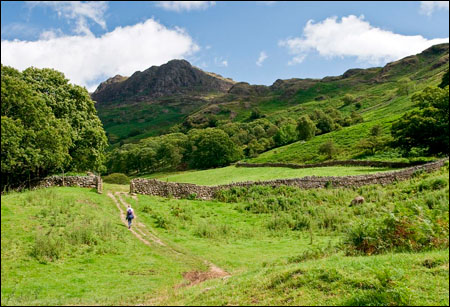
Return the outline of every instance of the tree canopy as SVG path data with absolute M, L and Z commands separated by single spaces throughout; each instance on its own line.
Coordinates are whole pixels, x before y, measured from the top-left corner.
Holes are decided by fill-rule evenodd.
M 63 74 L 53 69 L 45 69 L 29 68 L 21 72 L 11 67 L 1 65 L 1 72 L 1 134 L 1 160 L 2 188 L 6 185 L 14 185 L 25 179 L 39 177 L 64 170 L 82 171 L 87 170 L 102 171 L 104 160 L 104 151 L 107 145 L 107 140 L 101 123 L 97 116 L 94 104 L 85 88 L 70 84 Z
M 415 147 L 424 149 L 430 154 L 449 154 L 449 90 L 448 86 L 443 89 L 436 87 L 429 87 L 420 92 L 413 95 L 412 100 L 416 105 L 418 109 L 409 112 L 397 121 L 393 123 L 391 132 L 394 139 L 394 144 L 405 151 L 409 151 Z

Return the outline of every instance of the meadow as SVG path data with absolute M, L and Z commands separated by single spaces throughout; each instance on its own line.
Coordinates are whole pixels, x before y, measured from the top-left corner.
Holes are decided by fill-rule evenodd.
M 300 169 L 296 169 L 281 167 L 255 167 L 253 168 L 229 166 L 228 167 L 196 171 L 190 171 L 171 173 L 156 173 L 145 176 L 139 176 L 145 178 L 152 178 L 164 181 L 172 182 L 191 183 L 201 185 L 217 185 L 226 184 L 234 182 L 253 181 L 260 181 L 277 179 L 298 178 L 308 176 L 337 176 L 358 175 L 390 171 L 394 169 L 383 167 L 366 167 L 362 166 L 348 167 L 342 167 L 338 166 L 332 167 L 321 167 Z
M 290 187 L 255 187 L 248 189 L 236 188 L 222 192 L 215 201 L 206 201 L 121 194 L 124 200 L 134 207 L 137 218 L 134 223 L 146 228 L 164 242 L 165 246 L 154 244 L 147 246 L 135 237 L 120 220 L 118 209 L 107 193 L 128 191 L 128 186 L 105 184 L 104 194 L 100 195 L 93 190 L 69 187 L 6 194 L 2 196 L 2 271 L 2 305 L 83 305 L 87 304 L 114 305 L 146 304 L 153 305 L 350 305 L 360 306 L 381 305 L 449 305 L 448 238 L 449 171 L 448 164 L 438 172 L 418 174 L 410 180 L 385 186 L 366 186 L 358 188 L 334 188 L 303 190 Z M 206 271 L 205 261 L 212 263 L 229 273 L 231 277 L 211 279 L 191 286 L 183 277 L 188 272 Z M 357 194 L 367 199 L 363 205 L 350 206 L 350 202 Z

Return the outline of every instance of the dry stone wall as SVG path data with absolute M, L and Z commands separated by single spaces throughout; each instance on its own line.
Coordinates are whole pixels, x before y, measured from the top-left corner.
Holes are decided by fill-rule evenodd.
M 409 179 L 417 172 L 431 172 L 440 169 L 449 158 L 437 161 L 396 171 L 373 174 L 352 176 L 328 177 L 308 176 L 308 177 L 288 179 L 280 179 L 265 181 L 255 181 L 241 182 L 223 185 L 213 186 L 204 186 L 186 183 L 165 182 L 154 179 L 145 179 L 141 178 L 133 179 L 130 184 L 130 192 L 133 193 L 143 194 L 166 197 L 183 198 L 193 197 L 206 200 L 213 199 L 219 190 L 229 189 L 233 187 L 250 187 L 254 185 L 263 185 L 275 187 L 284 185 L 289 186 L 293 186 L 304 189 L 321 188 L 329 186 L 338 187 L 355 187 L 372 184 L 380 184 L 385 185 L 397 181 Z
M 89 176 L 53 176 L 47 177 L 39 181 L 34 183 L 31 187 L 32 189 L 41 188 L 45 188 L 57 186 L 75 186 L 87 188 L 96 188 L 98 193 L 102 193 L 102 180 L 100 176 L 91 175 Z
M 348 160 L 342 161 L 336 160 L 338 161 L 329 161 L 320 163 L 308 164 L 298 165 L 300 164 L 286 163 L 246 163 L 242 162 L 234 164 L 237 167 L 283 167 L 297 169 L 310 168 L 332 166 L 359 166 L 380 167 L 399 168 L 403 168 L 423 164 L 423 162 L 410 163 L 402 162 L 371 161 L 359 160 Z

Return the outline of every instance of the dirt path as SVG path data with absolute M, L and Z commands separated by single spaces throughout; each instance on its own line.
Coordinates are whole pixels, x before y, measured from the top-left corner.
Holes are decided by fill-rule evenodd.
M 184 273 L 183 276 L 188 282 L 188 284 L 183 284 L 175 287 L 192 286 L 198 284 L 209 279 L 218 278 L 227 278 L 231 276 L 229 273 L 210 262 L 204 259 L 204 263 L 209 267 L 209 270 L 205 272 L 196 271 L 192 271 Z M 139 240 L 148 246 L 155 244 L 159 245 L 176 254 L 181 256 L 181 253 L 166 244 L 146 227 L 143 223 L 137 222 L 136 218 L 130 230 Z M 113 200 L 120 212 L 120 217 L 123 223 L 128 227 L 125 215 L 125 211 L 128 206 L 122 196 L 129 194 L 124 192 L 116 192 L 114 193 L 108 192 L 108 196 Z M 138 200 L 135 195 L 130 195 L 134 200 Z M 185 254 L 184 254 L 184 256 L 190 256 Z

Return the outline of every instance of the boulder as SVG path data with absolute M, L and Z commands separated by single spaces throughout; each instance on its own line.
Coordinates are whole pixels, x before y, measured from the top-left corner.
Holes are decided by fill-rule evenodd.
M 356 205 L 359 204 L 363 204 L 365 201 L 364 197 L 360 196 L 358 196 L 354 198 L 351 202 L 350 206 Z

